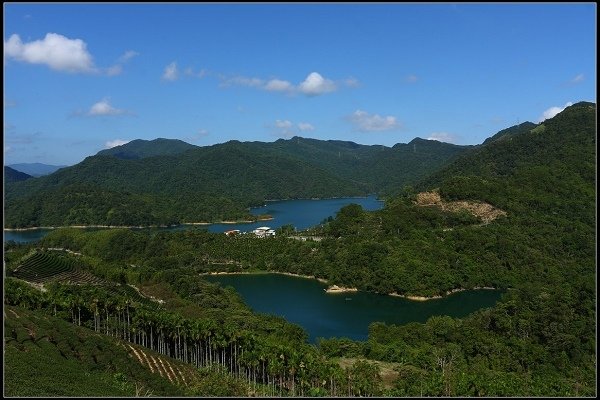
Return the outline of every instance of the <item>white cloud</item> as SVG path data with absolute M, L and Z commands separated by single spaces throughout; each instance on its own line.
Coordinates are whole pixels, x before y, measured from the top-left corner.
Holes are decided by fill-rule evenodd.
M 285 92 L 290 92 L 294 90 L 294 87 L 290 82 L 282 80 L 276 79 L 272 79 L 265 84 L 264 89 L 268 91 Z
M 301 122 L 302 123 L 298 123 L 298 129 L 301 131 L 314 131 L 314 126 L 309 123 Z
M 209 135 L 209 131 L 205 129 L 199 129 L 196 135 L 198 137 L 204 137 Z
M 209 131 L 205 129 L 199 129 L 195 134 L 184 138 L 188 141 L 191 142 L 197 141 L 207 136 L 209 136 Z
M 123 65 L 133 58 L 139 55 L 138 51 L 128 50 L 121 56 L 117 60 L 116 64 L 106 69 L 106 74 L 109 76 L 113 76 L 120 75 L 123 71 Z
M 4 147 L 4 151 L 5 153 L 9 153 L 12 152 L 13 148 L 12 147 L 7 145 L 7 146 Z
M 562 107 L 553 106 L 543 112 L 542 116 L 538 119 L 538 123 L 540 123 L 547 119 L 553 118 L 555 116 L 559 113 L 563 111 L 566 107 L 573 105 L 573 103 L 572 102 L 568 102 Z
M 343 84 L 348 87 L 355 88 L 359 86 L 360 84 L 358 80 L 354 78 L 347 78 L 349 79 L 344 80 Z
M 274 129 L 274 135 L 285 138 L 290 138 L 296 135 L 298 131 L 305 132 L 312 131 L 315 129 L 313 125 L 309 123 L 305 122 L 301 122 L 296 124 L 289 120 L 279 120 L 279 119 L 275 121 L 275 123 L 268 126 Z
M 111 106 L 109 100 L 106 98 L 94 104 L 90 109 L 87 114 L 89 116 L 113 116 L 117 115 L 130 114 L 128 111 L 120 109 L 115 108 Z
M 204 69 L 199 70 L 201 71 L 195 72 L 194 71 L 192 67 L 186 67 L 185 71 L 184 69 L 184 74 L 187 76 L 194 76 L 200 78 L 202 78 L 208 74 L 208 71 Z
M 281 129 L 288 129 L 292 128 L 293 125 L 291 121 L 287 120 L 276 120 L 275 123 L 275 127 Z
M 447 132 L 432 132 L 427 139 L 428 140 L 435 140 L 441 142 L 451 143 L 455 143 L 456 139 L 455 135 L 452 134 Z
M 264 85 L 264 80 L 257 78 L 250 78 L 242 76 L 235 76 L 230 78 L 226 78 L 221 75 L 221 86 L 227 87 L 235 85 L 239 86 L 256 87 L 260 87 Z
M 44 64 L 55 70 L 73 73 L 88 73 L 97 72 L 91 55 L 87 50 L 87 45 L 82 39 L 70 39 L 62 35 L 54 33 L 47 33 L 43 40 L 38 40 L 27 43 L 23 43 L 18 34 L 11 35 L 8 41 L 4 43 L 4 53 L 5 57 L 33 64 Z
M 307 76 L 305 80 L 297 85 L 293 85 L 290 81 L 275 78 L 268 80 L 255 77 L 249 77 L 239 76 L 227 77 L 223 74 L 219 75 L 222 87 L 239 86 L 253 87 L 259 89 L 272 92 L 282 92 L 290 94 L 301 93 L 311 97 L 335 91 L 341 86 L 352 87 L 360 86 L 358 80 L 354 78 L 350 78 L 336 82 L 325 78 L 316 72 L 312 72 Z
M 294 125 L 291 121 L 287 120 L 278 120 L 270 127 L 274 128 L 274 135 L 285 138 L 290 138 L 296 134 L 294 127 Z
M 105 147 L 108 148 L 112 148 L 114 147 L 123 145 L 131 141 L 131 140 L 116 139 L 114 140 L 105 142 Z
M 119 58 L 117 62 L 121 64 L 128 62 L 131 59 L 139 55 L 140 53 L 137 52 L 132 50 L 128 50 L 120 57 Z
M 328 79 L 323 78 L 320 74 L 316 72 L 311 72 L 303 82 L 298 85 L 298 90 L 303 93 L 309 96 L 314 96 L 335 91 L 337 88 L 336 84 L 332 81 Z
M 413 83 L 417 82 L 419 78 L 416 75 L 412 74 L 410 75 L 408 75 L 405 79 L 405 81 L 409 83 Z
M 165 67 L 165 69 L 162 78 L 165 80 L 173 81 L 178 79 L 178 74 L 177 65 L 175 61 Z
M 118 64 L 116 64 L 116 65 L 109 67 L 106 72 L 108 76 L 114 76 L 119 75 L 122 73 L 123 69 L 122 65 Z
M 361 110 L 357 110 L 348 117 L 348 118 L 354 125 L 356 129 L 363 132 L 384 131 L 392 130 L 400 128 L 401 125 L 394 116 L 386 116 L 384 117 L 377 114 L 370 114 Z
M 4 99 L 4 108 L 9 108 L 16 107 L 17 103 L 13 100 L 9 99 Z
M 584 81 L 585 77 L 583 73 L 580 73 L 571 80 L 570 83 L 575 84 L 579 83 Z

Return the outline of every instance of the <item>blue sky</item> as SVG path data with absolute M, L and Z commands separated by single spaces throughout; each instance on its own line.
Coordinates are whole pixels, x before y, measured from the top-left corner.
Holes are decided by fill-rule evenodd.
M 177 138 L 201 147 L 234 139 L 242 141 L 270 141 L 298 136 L 388 145 L 410 142 L 415 136 L 460 144 L 478 144 L 501 129 L 527 120 L 537 122 L 558 112 L 571 102 L 596 101 L 596 7 L 595 3 L 565 4 L 220 4 L 4 4 L 4 164 L 27 162 L 73 165 L 107 147 L 134 139 Z

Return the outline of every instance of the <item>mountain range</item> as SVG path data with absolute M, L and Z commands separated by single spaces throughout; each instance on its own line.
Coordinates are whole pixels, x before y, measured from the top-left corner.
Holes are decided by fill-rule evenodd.
M 525 152 L 537 154 L 549 136 L 545 133 L 547 122 L 539 124 L 527 122 L 500 131 L 478 146 L 463 146 L 417 138 L 406 144 L 397 144 L 391 147 L 379 145 L 363 145 L 348 141 L 324 140 L 296 137 L 269 142 L 241 142 L 234 140 L 225 143 L 202 147 L 171 139 L 137 140 L 98 153 L 71 167 L 63 168 L 48 176 L 14 182 L 7 179 L 5 199 L 6 227 L 58 226 L 63 225 L 155 225 L 253 218 L 248 214 L 248 207 L 261 204 L 268 199 L 319 198 L 347 196 L 361 196 L 371 193 L 387 196 L 395 195 L 413 186 L 442 183 L 444 176 L 451 176 L 454 182 L 445 186 L 447 193 L 463 190 L 460 195 L 466 195 L 467 184 L 476 185 L 480 178 L 454 178 L 458 172 L 490 176 L 484 186 L 489 187 L 495 178 L 517 165 L 516 157 Z M 507 160 L 499 164 L 497 151 L 506 152 Z M 589 102 L 575 104 L 572 109 L 591 107 Z M 540 154 L 540 162 L 551 163 L 552 159 L 544 160 Z
M 31 176 L 36 177 L 47 175 L 53 173 L 59 169 L 67 167 L 66 165 L 52 165 L 40 163 L 17 163 L 8 165 L 8 166 L 16 170 L 27 174 Z
M 263 203 L 267 199 L 316 198 L 366 195 L 370 193 L 393 194 L 414 183 L 470 147 L 419 139 L 392 147 L 362 145 L 351 142 L 295 138 L 270 143 L 233 141 L 206 147 L 194 146 L 178 140 L 158 139 L 152 141 L 136 140 L 115 148 L 104 150 L 74 166 L 62 169 L 50 175 L 20 183 L 11 183 L 6 190 L 6 226 L 13 227 L 101 224 L 106 225 L 147 225 L 251 218 L 246 208 Z

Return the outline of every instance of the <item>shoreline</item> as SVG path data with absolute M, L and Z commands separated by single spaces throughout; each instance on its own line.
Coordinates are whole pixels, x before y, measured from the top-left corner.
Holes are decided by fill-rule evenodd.
M 469 289 L 459 288 L 448 291 L 442 296 L 442 295 L 431 296 L 431 297 L 411 295 L 401 295 L 395 292 L 389 293 L 390 296 L 403 298 L 414 301 L 425 301 L 439 299 L 443 298 L 454 293 L 471 290 L 498 290 L 497 288 L 485 286 L 479 286 Z
M 81 225 L 59 226 L 45 226 L 21 228 L 4 228 L 4 231 L 23 231 L 46 230 L 51 230 L 65 228 L 87 229 L 90 228 L 119 229 L 137 229 L 160 228 L 172 228 L 184 225 L 203 225 L 203 226 L 219 224 L 234 224 L 253 223 L 274 220 L 274 217 L 269 217 L 271 218 L 252 220 L 226 221 L 210 222 L 187 222 L 171 225 L 160 225 L 138 226 L 126 226 L 104 225 Z
M 328 281 L 322 278 L 318 278 L 314 276 L 300 275 L 286 272 L 272 271 L 262 271 L 250 271 L 228 272 L 208 272 L 198 274 L 203 276 L 210 275 L 248 275 L 255 274 L 253 275 L 268 274 L 277 274 L 284 275 L 301 278 L 309 279 L 313 279 L 317 280 L 322 283 L 328 283 Z
M 263 201 L 268 202 L 293 201 L 294 200 L 321 200 L 344 199 L 346 198 L 351 199 L 364 199 L 368 198 L 373 195 L 376 197 L 376 201 L 384 202 L 384 200 L 378 198 L 377 194 L 373 193 L 365 196 L 343 196 L 327 197 L 323 198 L 319 197 L 303 198 L 298 198 L 276 199 L 266 199 Z M 260 206 L 250 207 L 251 208 L 257 208 L 264 207 L 264 205 Z
M 471 290 L 498 290 L 497 288 L 486 286 L 478 286 L 470 289 L 460 288 L 447 291 L 444 296 L 439 295 L 431 297 L 412 295 L 401 295 L 395 292 L 384 294 L 394 297 L 398 297 L 413 301 L 425 301 L 439 299 L 443 298 L 454 293 Z M 263 271 L 260 270 L 256 271 L 223 272 L 212 272 L 200 273 L 200 275 L 231 275 L 254 274 L 258 275 L 261 274 L 269 274 L 269 273 L 309 279 L 315 279 L 322 283 L 328 284 L 329 282 L 325 279 L 321 278 L 317 278 L 314 276 L 300 275 L 286 272 L 272 271 Z M 327 288 L 323 289 L 326 293 L 331 294 L 347 293 L 352 292 L 359 292 L 359 289 L 346 287 L 336 285 L 332 285 Z

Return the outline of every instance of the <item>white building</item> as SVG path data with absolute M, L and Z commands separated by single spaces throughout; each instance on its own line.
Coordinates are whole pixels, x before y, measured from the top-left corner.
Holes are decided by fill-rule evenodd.
M 275 230 L 274 230 L 269 227 L 259 227 L 251 231 L 258 237 L 264 237 L 271 236 L 275 236 Z

